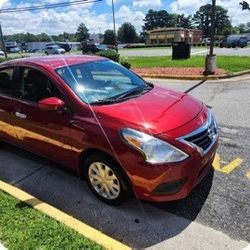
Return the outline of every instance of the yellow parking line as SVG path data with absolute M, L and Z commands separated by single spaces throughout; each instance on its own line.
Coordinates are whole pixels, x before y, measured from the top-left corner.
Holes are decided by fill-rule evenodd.
M 34 208 L 62 223 L 73 229 L 87 238 L 101 245 L 105 248 L 115 250 L 117 249 L 122 250 L 127 250 L 131 248 L 112 238 L 108 236 L 88 225 L 59 210 L 52 206 L 40 200 L 18 188 L 11 185 L 0 180 L 0 190 L 1 190 L 11 195 L 19 200 L 24 202 L 30 205 Z
M 235 169 L 241 165 L 243 161 L 243 159 L 239 158 L 237 158 L 233 160 L 229 163 L 227 165 L 223 166 L 222 166 L 221 162 L 222 163 L 220 156 L 217 152 L 214 160 L 213 165 L 213 166 L 216 171 L 222 172 L 228 174 L 229 174 Z
M 245 176 L 249 179 L 250 179 L 250 171 L 249 169 Z

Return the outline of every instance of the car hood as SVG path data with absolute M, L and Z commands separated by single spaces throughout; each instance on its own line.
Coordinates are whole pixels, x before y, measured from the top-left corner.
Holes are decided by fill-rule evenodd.
M 107 126 L 115 126 L 117 123 L 120 128 L 125 127 L 133 128 L 153 134 L 158 134 L 172 130 L 182 126 L 194 119 L 199 113 L 203 107 L 203 103 L 186 94 L 168 89 L 157 87 L 155 86 L 152 90 L 145 94 L 119 103 L 99 106 L 95 106 L 94 110 L 98 113 L 101 123 L 111 123 Z

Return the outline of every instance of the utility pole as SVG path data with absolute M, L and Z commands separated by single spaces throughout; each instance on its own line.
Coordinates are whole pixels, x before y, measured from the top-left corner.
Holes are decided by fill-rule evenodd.
M 117 41 L 116 30 L 115 19 L 114 4 L 114 0 L 112 0 L 112 8 L 113 22 L 113 28 L 115 43 L 115 47 L 117 53 L 118 51 L 118 46 Z
M 206 63 L 205 68 L 204 75 L 210 75 L 215 73 L 216 67 L 216 55 L 214 55 L 214 48 L 215 30 L 215 23 L 216 5 L 216 0 L 212 0 L 212 4 L 211 21 L 210 38 L 210 46 L 209 55 L 207 55 L 206 59 Z
M 6 60 L 8 56 L 7 57 L 7 52 L 4 41 L 2 30 L 1 23 L 0 26 L 0 39 L 2 46 L 5 56 Z

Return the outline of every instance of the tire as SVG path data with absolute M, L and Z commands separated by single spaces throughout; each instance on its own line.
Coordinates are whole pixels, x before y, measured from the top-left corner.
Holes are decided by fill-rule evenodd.
M 127 198 L 129 185 L 119 165 L 113 160 L 108 156 L 104 154 L 95 154 L 88 157 L 85 161 L 83 166 L 84 176 L 91 191 L 101 200 L 106 203 L 110 205 L 119 205 Z

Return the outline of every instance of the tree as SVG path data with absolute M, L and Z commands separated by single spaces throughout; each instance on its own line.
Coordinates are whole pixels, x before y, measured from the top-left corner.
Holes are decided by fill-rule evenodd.
M 250 23 L 249 21 L 246 25 L 246 32 L 249 33 L 250 33 Z
M 89 34 L 88 31 L 89 31 L 85 25 L 86 24 L 81 23 L 78 27 L 77 29 L 76 36 L 78 42 L 82 42 L 88 39 L 89 38 Z
M 237 31 L 240 33 L 246 33 L 247 32 L 247 28 L 245 24 L 239 24 L 239 26 L 237 26 Z
M 242 10 L 250 10 L 250 8 L 249 4 L 245 1 L 242 2 L 238 4 L 242 5 Z
M 155 28 L 171 27 L 175 27 L 177 23 L 178 19 L 178 15 L 174 14 L 170 14 L 166 11 L 165 10 L 155 11 L 151 9 L 150 9 L 146 15 L 144 20 L 144 24 L 142 27 L 143 32 L 147 32 Z
M 113 30 L 107 29 L 109 30 L 106 30 L 104 34 L 104 38 L 103 42 L 104 44 L 115 45 L 115 35 Z
M 211 20 L 212 4 L 206 4 L 208 5 L 201 6 L 198 11 L 194 14 L 193 19 L 195 26 L 203 31 L 203 35 L 207 38 L 210 34 Z M 218 35 L 222 35 L 225 29 L 231 28 L 231 23 L 229 19 L 229 16 L 226 14 L 229 12 L 220 6 L 216 6 L 215 26 L 216 34 Z
M 190 15 L 186 16 L 183 14 L 182 14 L 178 16 L 178 22 L 180 27 L 188 29 L 192 29 L 193 27 L 192 16 Z
M 134 26 L 130 23 L 123 23 L 119 29 L 118 30 L 118 40 L 123 43 L 132 43 L 136 42 L 138 37 Z
M 243 33 L 250 33 L 250 22 L 249 22 L 245 24 L 239 24 L 239 25 L 234 27 L 235 34 L 236 33 L 240 34 Z

